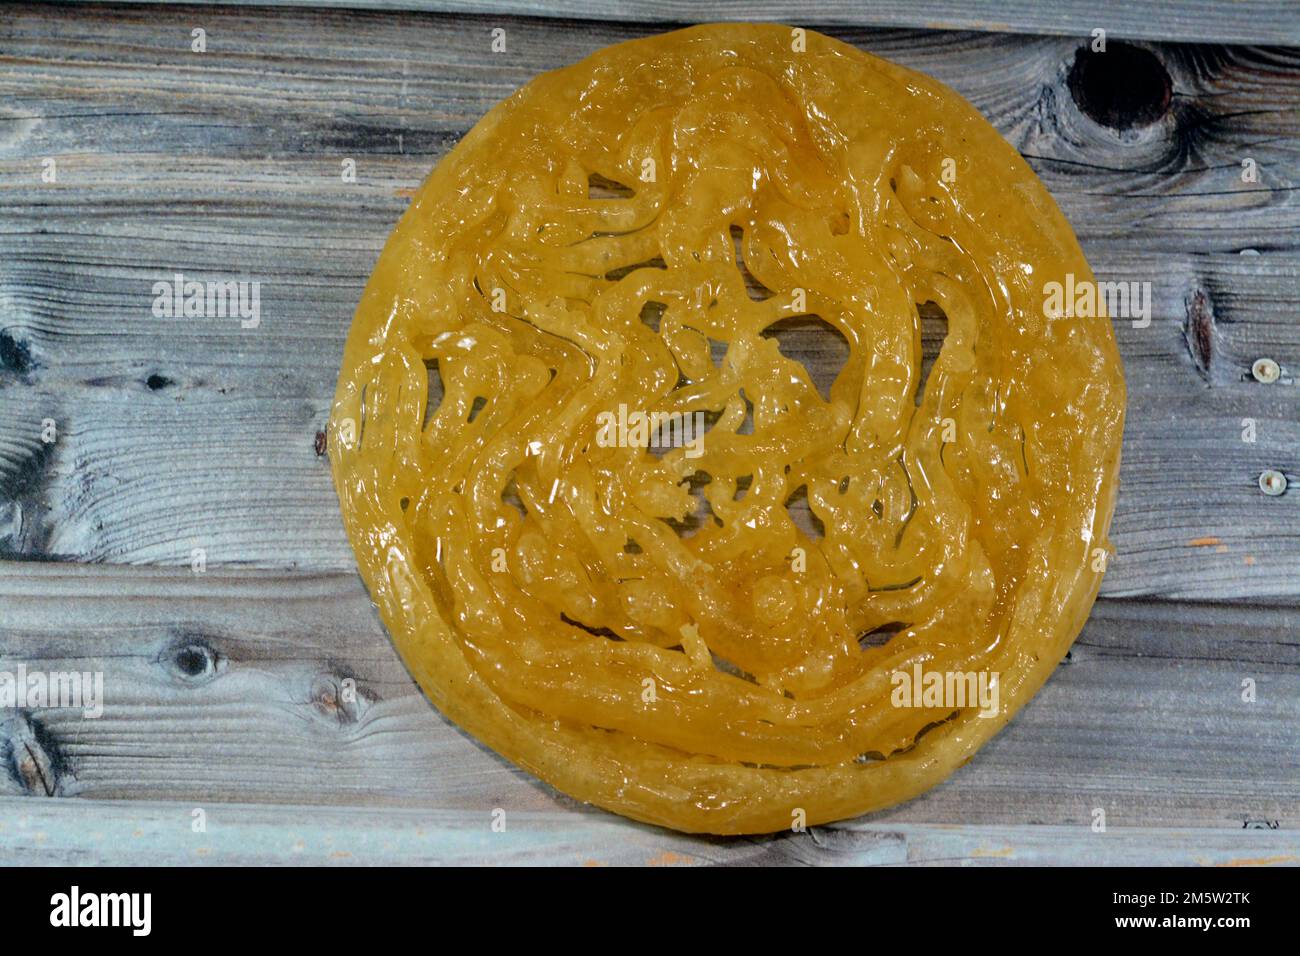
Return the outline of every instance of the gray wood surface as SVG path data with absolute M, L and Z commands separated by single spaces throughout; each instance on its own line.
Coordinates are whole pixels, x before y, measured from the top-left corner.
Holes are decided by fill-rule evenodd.
M 815 4 L 798 0 L 712 0 L 706 4 L 687 0 L 214 0 L 221 5 L 332 7 L 563 18 L 664 24 L 721 21 L 773 21 L 806 26 L 847 25 L 1088 36 L 1099 27 L 1112 36 L 1161 40 L 1300 45 L 1300 26 L 1291 0 L 1146 0 L 1141 4 L 1122 0 L 1055 0 L 1051 4 L 1032 0 L 819 0 Z M 133 2 L 158 3 L 166 0 L 129 0 Z
M 827 32 L 937 77 L 968 97 L 1025 155 L 1068 215 L 1099 278 L 1153 283 L 1151 325 L 1116 324 L 1131 394 L 1112 562 L 1098 607 L 1070 659 L 1012 726 L 949 782 L 914 802 L 867 820 L 776 841 L 692 841 L 584 810 L 485 751 L 439 717 L 407 677 L 357 579 L 316 435 L 324 426 L 351 312 L 387 233 L 427 171 L 489 107 L 533 76 L 616 41 L 656 31 L 637 5 L 591 7 L 572 0 L 548 12 L 599 17 L 581 21 L 296 9 L 8 7 L 0 18 L 0 560 L 0 665 L 102 670 L 109 702 L 99 721 L 62 711 L 0 712 L 0 861 L 22 861 L 42 845 L 51 861 L 316 861 L 885 862 L 1295 862 L 1300 805 L 1300 484 L 1276 499 L 1258 492 L 1259 470 L 1277 467 L 1300 482 L 1300 51 L 1276 47 L 1147 45 L 1171 78 L 1170 110 L 1154 124 L 1119 132 L 1084 115 L 1068 77 L 1087 30 L 1065 16 L 1044 26 L 1034 4 L 1004 6 L 1002 33 L 834 28 Z M 1176 16 L 1114 4 L 1115 35 L 1294 43 L 1295 22 L 1279 4 L 1184 4 Z M 154 319 L 152 284 L 179 271 L 191 278 L 261 281 L 261 325 L 244 330 L 237 319 Z M 996 26 L 949 3 L 825 6 L 834 23 Z M 813 339 L 798 345 L 816 378 L 831 373 L 834 355 Z M 1284 366 L 1279 384 L 1255 383 L 1248 367 L 1265 354 Z M 523 823 L 494 842 L 484 816 L 498 806 Z M 212 810 L 208 842 L 190 840 L 191 807 Z M 350 676 L 363 691 L 356 705 L 339 701 L 339 683 Z M 488 52 L 490 27 L 506 26 L 508 53 Z M 208 53 L 190 52 L 190 30 L 207 30 Z M 1259 182 L 1241 182 L 1242 159 L 1257 161 Z M 190 574 L 192 549 L 204 548 L 208 571 Z M 1115 838 L 1088 829 L 1099 806 Z M 754 18 L 785 16 L 776 3 L 751 7 Z M 701 16 L 663 5 L 653 20 Z M 1258 701 L 1241 701 L 1244 679 L 1257 681 Z M 59 181 L 42 183 L 43 160 L 53 158 Z M 357 182 L 341 180 L 342 160 L 356 161 Z M 1256 442 L 1242 441 L 1243 418 L 1255 420 Z M 57 424 L 57 442 L 40 440 L 46 418 Z
M 0 798 L 0 865 L 76 865 L 107 862 L 112 865 L 472 865 L 494 859 L 508 865 L 631 866 L 750 865 L 914 866 L 1063 865 L 1133 866 L 1146 864 L 1236 866 L 1295 865 L 1300 859 L 1300 840 L 1295 833 L 1261 830 L 1114 829 L 1094 834 L 1089 828 L 1035 825 L 1019 827 L 853 823 L 770 837 L 697 839 L 664 832 L 607 816 L 507 811 L 503 831 L 490 830 L 490 811 L 470 814 L 406 808 L 377 813 L 359 808 L 224 805 L 207 809 L 204 832 L 195 832 L 192 805 L 79 801 L 76 805 Z M 40 847 L 39 856 L 21 848 L 23 842 Z

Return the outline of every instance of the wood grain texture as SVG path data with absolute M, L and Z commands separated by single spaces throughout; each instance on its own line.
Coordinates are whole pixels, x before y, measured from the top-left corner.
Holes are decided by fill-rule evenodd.
M 827 2 L 810 14 L 780 0 L 710 4 L 505 0 L 469 17 L 461 0 L 348 0 L 347 6 L 440 9 L 449 15 L 299 8 L 8 6 L 0 20 L 0 559 L 0 668 L 102 671 L 107 700 L 97 721 L 67 710 L 0 711 L 0 863 L 856 863 L 1300 863 L 1300 496 L 1262 497 L 1255 480 L 1269 466 L 1300 482 L 1300 61 L 1295 14 L 1288 3 L 998 4 L 998 23 L 951 0 Z M 1069 658 L 1014 723 L 946 784 L 897 809 L 813 832 L 753 840 L 702 840 L 635 825 L 576 804 L 491 754 L 438 716 L 408 678 L 356 576 L 320 445 L 350 316 L 381 245 L 425 174 L 492 105 L 537 74 L 673 20 L 793 18 L 944 81 L 969 98 L 1027 158 L 1068 215 L 1100 280 L 1152 282 L 1151 325 L 1115 324 L 1131 393 L 1112 561 L 1098 606 Z M 244 330 L 237 319 L 154 319 L 152 283 L 180 272 L 196 278 L 260 281 L 261 324 Z M 1139 88 L 1119 106 L 1157 104 L 1155 120 L 1126 126 L 1075 68 L 1091 28 L 1103 25 L 1123 58 L 1153 57 L 1169 83 Z M 807 336 L 794 343 L 818 381 L 833 373 L 835 351 Z M 1251 361 L 1266 354 L 1283 364 L 1282 381 L 1265 387 L 1249 377 Z M 489 53 L 489 29 L 507 28 L 508 53 Z M 207 30 L 208 53 L 189 51 L 194 27 Z M 209 812 L 208 833 L 191 832 L 194 807 Z M 1215 43 L 1114 43 L 1120 36 Z M 1106 810 L 1109 833 L 1091 833 L 1094 809 Z M 937 349 L 942 323 L 926 321 L 926 346 Z M 494 808 L 508 812 L 506 834 L 489 829 Z M 1257 163 L 1258 182 L 1241 182 L 1243 159 Z M 57 163 L 58 182 L 41 182 L 45 159 Z M 356 183 L 341 180 L 343 160 L 356 161 Z M 1257 702 L 1241 701 L 1245 679 L 1256 682 Z M 198 547 L 209 570 L 186 572 Z
M 820 0 L 816 4 L 789 0 L 713 0 L 707 4 L 685 0 L 215 0 L 217 4 L 365 8 L 375 10 L 487 13 L 496 16 L 522 16 L 653 23 L 689 23 L 715 21 L 774 21 L 807 26 L 849 25 L 1087 36 L 1098 27 L 1114 36 L 1175 41 L 1205 41 L 1225 43 L 1300 44 L 1300 30 L 1293 5 L 1285 0 L 1152 0 L 1137 5 L 1123 0 L 1054 0 L 1050 5 L 1032 0 L 1002 0 L 990 5 L 961 0 Z M 159 3 L 167 0 L 128 0 L 132 2 Z
M 345 571 L 353 566 L 315 433 L 324 427 L 350 314 L 384 239 L 425 172 L 494 102 L 539 72 L 653 28 L 639 24 L 512 21 L 508 55 L 487 52 L 485 18 L 307 11 L 202 10 L 210 52 L 188 51 L 193 9 L 86 10 L 84 16 L 55 17 L 38 8 L 16 8 L 0 31 L 0 356 L 0 552 L 12 557 L 187 566 L 193 547 L 205 548 L 209 565 Z M 1116 323 L 1131 394 L 1113 564 L 1103 593 L 1197 599 L 1300 597 L 1300 497 L 1265 498 L 1254 484 L 1262 468 L 1277 467 L 1300 481 L 1300 283 L 1300 208 L 1292 198 L 1300 176 L 1300 51 L 1154 45 L 1176 91 L 1168 114 L 1151 126 L 1120 132 L 1095 123 L 1075 106 L 1068 78 L 1080 40 L 848 29 L 844 39 L 937 76 L 968 96 L 1029 158 L 1073 222 L 1100 279 L 1153 283 L 1151 326 Z M 152 284 L 177 272 L 196 278 L 260 280 L 262 324 L 243 330 L 236 319 L 155 319 Z M 1263 354 L 1283 362 L 1284 382 L 1263 387 L 1249 378 L 1249 364 Z M 831 358 L 812 341 L 803 356 L 818 377 L 830 373 Z M 1260 183 L 1240 182 L 1240 159 L 1247 154 L 1259 164 Z M 59 164 L 56 185 L 39 180 L 45 156 Z M 358 183 L 341 181 L 342 159 L 357 161 Z M 46 418 L 58 423 L 57 443 L 38 440 Z M 1241 441 L 1244 418 L 1256 420 L 1257 442 Z
M 108 799 L 423 807 L 481 815 L 495 808 L 562 815 L 577 805 L 481 747 L 439 716 L 407 676 L 355 574 L 289 575 L 0 562 L 0 670 L 97 671 L 104 673 L 104 716 L 88 720 L 75 710 L 27 710 L 0 726 L 0 752 L 9 756 L 0 773 L 0 793 Z M 1014 722 L 947 783 L 905 805 L 872 817 L 871 822 L 1089 825 L 1094 808 L 1104 808 L 1111 826 L 1230 828 L 1257 822 L 1291 829 L 1300 824 L 1300 613 L 1296 609 L 1102 600 L 1067 661 Z M 1255 681 L 1256 702 L 1242 702 L 1242 681 Z M 340 692 L 346 679 L 355 681 L 355 703 Z
M 700 839 L 591 814 L 506 813 L 504 831 L 493 832 L 490 812 L 471 815 L 433 810 L 226 805 L 206 808 L 206 832 L 192 830 L 194 806 L 183 803 L 79 801 L 74 805 L 0 798 L 0 865 L 314 865 L 474 865 L 478 864 L 600 866 L 830 865 L 846 866 L 1131 865 L 1286 866 L 1300 862 L 1300 839 L 1293 833 L 1255 829 L 1199 830 L 1116 828 L 1094 834 L 1089 828 L 1035 825 L 1012 827 L 848 823 L 768 837 Z

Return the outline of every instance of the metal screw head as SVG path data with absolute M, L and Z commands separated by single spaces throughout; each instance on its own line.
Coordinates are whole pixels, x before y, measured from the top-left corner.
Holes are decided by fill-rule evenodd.
M 1260 383 L 1269 384 L 1276 382 L 1280 376 L 1280 367 L 1277 362 L 1270 358 L 1264 357 L 1258 359 L 1253 363 L 1251 371 L 1254 378 Z
M 1286 477 L 1279 471 L 1269 468 L 1261 473 L 1258 480 L 1260 490 L 1265 494 L 1271 496 L 1279 496 L 1285 492 L 1288 484 Z

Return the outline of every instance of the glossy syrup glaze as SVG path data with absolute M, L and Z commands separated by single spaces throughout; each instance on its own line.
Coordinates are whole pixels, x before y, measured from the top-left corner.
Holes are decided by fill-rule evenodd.
M 704 26 L 618 45 L 534 81 L 489 113 L 433 171 L 389 240 L 359 306 L 345 353 L 328 442 L 337 489 L 360 570 L 405 660 L 433 703 L 480 740 L 572 796 L 638 819 L 693 832 L 763 832 L 843 818 L 906 800 L 943 779 L 1007 722 L 1048 677 L 1082 627 L 1099 587 L 1116 488 L 1126 390 L 1109 320 L 1045 315 L 1044 285 L 1093 279 L 1070 228 L 1030 169 L 975 110 L 945 86 L 831 39 L 777 25 Z M 825 395 L 771 333 L 777 323 L 814 315 L 848 343 L 848 359 Z M 996 707 L 897 706 L 898 673 L 914 674 L 986 674 L 996 681 Z M 619 411 L 678 414 L 682 427 L 707 422 L 702 441 L 661 452 L 633 432 L 601 432 Z M 931 302 L 947 316 L 947 338 L 923 382 L 919 308 Z M 801 530 L 787 504 L 805 494 L 815 523 Z M 445 393 L 426 409 L 431 372 Z

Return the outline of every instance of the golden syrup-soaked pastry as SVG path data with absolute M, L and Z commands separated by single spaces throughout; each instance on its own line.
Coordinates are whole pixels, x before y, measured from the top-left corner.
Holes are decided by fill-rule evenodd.
M 1093 279 L 1069 226 L 1025 162 L 968 103 L 940 83 L 813 32 L 725 23 L 624 43 L 536 79 L 492 110 L 434 170 L 389 239 L 360 303 L 346 348 L 328 442 L 338 494 L 361 573 L 408 667 L 435 705 L 479 740 L 570 795 L 633 818 L 687 831 L 746 834 L 834 820 L 892 805 L 932 787 L 973 755 L 1041 686 L 1083 626 L 1100 584 L 1116 487 L 1126 389 L 1109 320 L 1045 315 L 1045 284 Z M 847 341 L 849 356 L 826 396 L 766 330 L 797 315 L 818 316 Z M 694 448 L 600 441 L 601 418 L 619 411 L 704 414 L 709 430 Z M 898 707 L 899 674 L 992 675 L 995 709 L 938 698 Z M 921 306 L 947 316 L 947 338 L 922 382 Z M 805 495 L 814 520 L 802 531 L 787 503 Z

